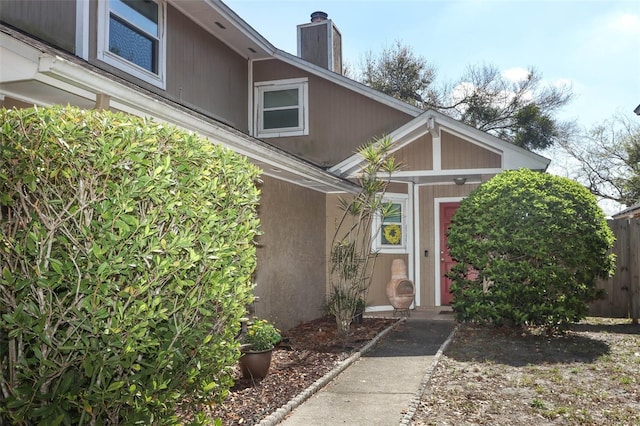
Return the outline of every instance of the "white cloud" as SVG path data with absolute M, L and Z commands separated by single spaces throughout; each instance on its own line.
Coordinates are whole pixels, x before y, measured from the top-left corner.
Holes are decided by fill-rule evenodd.
M 582 51 L 586 58 L 591 58 L 601 60 L 607 60 L 604 58 L 623 58 L 629 55 L 637 55 L 638 43 L 638 39 L 640 36 L 640 15 L 623 12 L 616 12 L 602 17 L 591 26 L 586 28 L 586 33 L 583 38 Z
M 550 84 L 554 87 L 558 88 L 569 87 L 573 87 L 574 85 L 574 80 L 567 78 L 559 78 L 551 81 Z
M 607 23 L 607 27 L 612 30 L 616 32 L 625 34 L 631 36 L 640 35 L 640 15 L 635 15 L 626 13 L 628 14 L 620 14 L 609 17 Z
M 518 67 L 507 69 L 502 72 L 502 76 L 509 81 L 516 82 L 524 80 L 528 77 L 529 73 L 527 69 Z

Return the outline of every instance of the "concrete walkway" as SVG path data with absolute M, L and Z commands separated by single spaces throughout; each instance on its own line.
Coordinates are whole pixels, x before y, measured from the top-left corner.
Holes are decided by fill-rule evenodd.
M 326 386 L 289 414 L 280 424 L 286 426 L 339 425 L 396 425 L 407 422 L 407 411 L 411 416 L 415 410 L 416 400 L 423 391 L 425 380 L 430 372 L 438 351 L 452 334 L 455 326 L 451 315 L 444 315 L 445 320 L 414 316 L 399 324 L 373 347 Z

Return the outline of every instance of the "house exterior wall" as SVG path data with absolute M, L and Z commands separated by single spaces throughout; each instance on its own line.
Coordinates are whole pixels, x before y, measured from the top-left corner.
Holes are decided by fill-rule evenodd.
M 325 286 L 324 291 L 326 295 L 330 294 L 331 288 L 331 265 L 330 261 L 331 251 L 331 247 L 336 230 L 343 213 L 339 207 L 339 199 L 348 197 L 344 194 L 337 194 L 327 194 L 325 208 L 326 214 L 325 219 L 325 257 L 327 260 L 325 268 Z
M 407 122 L 413 117 L 327 80 L 309 74 L 304 71 L 278 60 L 254 61 L 253 76 L 255 82 L 307 77 L 309 82 L 309 104 L 310 130 L 308 136 L 269 138 L 268 142 L 323 167 L 330 167 L 350 156 L 364 143 L 376 137 L 380 137 L 391 132 Z
M 369 290 L 367 297 L 367 306 L 380 306 L 389 304 L 386 294 L 386 285 L 390 278 L 391 274 L 391 265 L 393 260 L 400 258 L 404 260 L 406 265 L 409 266 L 408 254 L 401 254 L 379 253 L 375 261 L 375 265 Z M 326 253 L 327 259 L 330 259 L 331 247 L 332 242 L 336 228 L 343 214 L 343 212 L 339 206 L 339 199 L 349 197 L 343 194 L 328 194 L 327 197 Z M 408 187 L 406 183 L 400 182 L 390 182 L 387 189 L 387 193 L 404 194 L 408 193 Z M 331 286 L 330 261 L 327 261 L 327 280 L 326 294 L 330 294 Z
M 9 109 L 12 108 L 21 109 L 33 107 L 33 104 L 32 104 L 25 102 L 20 101 L 12 98 L 6 97 L 3 98 L 5 99 L 0 100 L 0 108 L 5 108 Z
M 488 168 L 501 168 L 501 155 L 469 142 L 459 137 L 443 131 L 441 133 L 441 162 L 442 170 L 459 169 Z
M 432 137 L 430 133 L 428 133 L 418 138 L 410 144 L 393 153 L 394 158 L 402 165 L 401 171 L 433 170 L 433 148 Z
M 485 168 L 501 168 L 501 155 L 475 144 L 469 142 L 455 135 L 441 131 L 441 166 L 442 170 Z M 394 157 L 402 163 L 402 171 L 418 171 L 433 170 L 433 139 L 431 134 L 427 133 L 394 153 Z
M 171 5 L 167 5 L 166 87 L 164 90 L 137 78 L 120 69 L 97 59 L 97 1 L 92 0 L 90 8 L 89 53 L 89 62 L 96 66 L 159 95 L 232 126 L 242 131 L 248 132 L 248 62 L 216 38 L 194 23 Z
M 262 234 L 258 239 L 256 282 L 255 295 L 260 298 L 255 307 L 256 316 L 272 319 L 282 330 L 291 328 L 299 323 L 320 317 L 325 299 L 326 265 L 325 244 L 325 194 L 263 176 L 259 212 Z
M 97 59 L 97 39 L 98 1 L 90 0 L 89 17 L 89 62 L 115 75 L 171 100 L 228 124 L 244 132 L 248 132 L 248 61 L 190 20 L 171 5 L 167 5 L 166 90 L 161 89 Z M 60 48 L 75 54 L 76 20 L 76 1 L 64 0 L 3 1 L 0 13 L 2 21 Z
M 435 286 L 440 284 L 436 280 L 434 273 L 436 265 L 440 258 L 439 254 L 440 248 L 436 246 L 436 235 L 439 231 L 435 229 L 436 223 L 435 210 L 435 198 L 449 198 L 466 197 L 473 190 L 479 186 L 479 184 L 468 184 L 464 185 L 424 185 L 418 187 L 419 209 L 420 214 L 418 221 L 418 234 L 420 238 L 420 251 L 428 250 L 430 256 L 421 258 L 419 274 L 421 288 L 419 306 L 427 308 L 436 306 L 435 293 Z M 490 178 L 487 176 L 483 181 Z
M 402 259 L 409 268 L 409 254 L 379 254 L 376 259 L 375 267 L 373 276 L 367 299 L 367 306 L 382 306 L 391 305 L 386 295 L 386 288 L 387 284 L 391 278 L 391 268 L 393 260 L 398 259 Z
M 30 1 L 20 0 L 3 0 L 0 9 L 0 20 L 26 33 L 30 34 L 71 53 L 75 53 L 76 2 L 67 0 Z
M 201 111 L 242 131 L 248 132 L 248 62 L 213 36 L 187 18 L 172 6 L 168 6 L 167 37 L 167 95 L 177 102 Z

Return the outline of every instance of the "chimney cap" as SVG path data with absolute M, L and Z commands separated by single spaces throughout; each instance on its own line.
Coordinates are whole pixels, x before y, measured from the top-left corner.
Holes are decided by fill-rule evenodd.
M 320 11 L 316 11 L 311 14 L 311 22 L 319 22 L 327 20 L 328 16 L 328 14 L 324 12 Z

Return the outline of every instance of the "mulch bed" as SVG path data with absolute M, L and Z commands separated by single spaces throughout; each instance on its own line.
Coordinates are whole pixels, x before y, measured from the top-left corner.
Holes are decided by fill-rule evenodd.
M 380 332 L 395 322 L 395 319 L 373 318 L 365 318 L 362 324 L 353 324 L 351 332 L 348 336 L 341 336 L 337 331 L 334 317 L 324 317 L 319 319 L 301 324 L 283 334 L 283 340 L 279 347 L 274 350 L 269 374 L 263 380 L 255 382 L 249 379 L 242 379 L 238 367 L 234 372 L 236 381 L 225 401 L 219 405 L 211 406 L 208 414 L 211 419 L 221 419 L 223 425 L 253 425 L 287 403 L 371 340 Z

